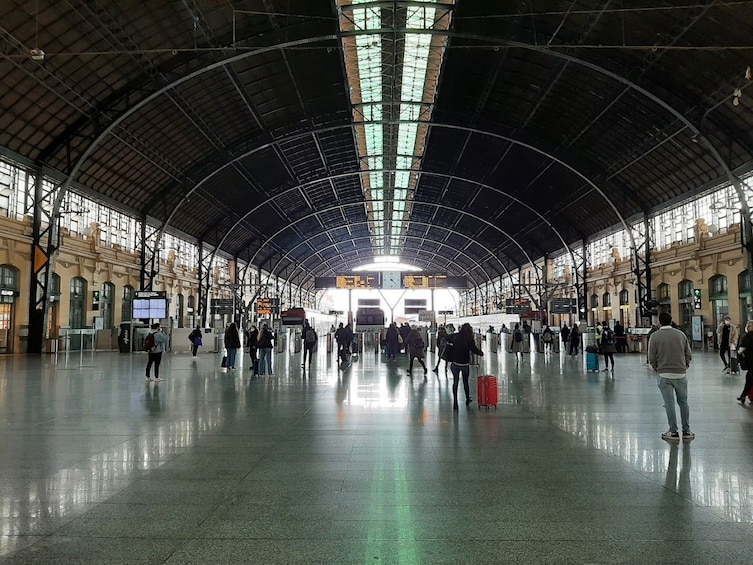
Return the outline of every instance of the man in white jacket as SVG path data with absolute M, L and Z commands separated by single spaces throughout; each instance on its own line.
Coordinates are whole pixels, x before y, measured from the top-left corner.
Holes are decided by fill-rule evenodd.
M 681 331 L 671 327 L 672 319 L 670 314 L 664 312 L 659 315 L 660 329 L 654 333 L 649 341 L 649 361 L 652 367 L 658 374 L 657 383 L 663 398 L 669 426 L 669 430 L 662 434 L 662 438 L 668 440 L 692 439 L 695 437 L 689 426 L 689 407 L 687 403 L 687 380 L 686 373 L 692 358 L 690 346 L 686 335 Z M 675 406 L 675 397 L 680 410 L 682 429 L 682 435 L 678 431 L 677 420 Z

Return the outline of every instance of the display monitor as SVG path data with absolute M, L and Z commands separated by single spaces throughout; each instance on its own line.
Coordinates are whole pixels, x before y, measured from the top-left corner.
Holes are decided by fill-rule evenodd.
M 132 319 L 162 319 L 167 318 L 167 300 L 164 298 L 137 298 L 133 300 L 133 310 Z

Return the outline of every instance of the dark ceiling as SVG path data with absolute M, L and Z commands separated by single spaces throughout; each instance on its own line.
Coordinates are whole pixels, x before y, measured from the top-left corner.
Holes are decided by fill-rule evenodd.
M 373 260 L 372 240 L 338 8 L 334 0 L 182 1 L 6 0 L 0 4 L 1 91 L 0 146 L 61 171 L 96 192 L 234 256 L 303 283 L 314 276 L 344 272 Z M 409 221 L 401 235 L 402 259 L 431 271 L 467 275 L 482 282 L 622 222 L 724 179 L 728 170 L 747 170 L 753 156 L 753 109 L 744 73 L 753 60 L 753 2 L 641 1 L 510 1 L 457 0 L 451 8 L 449 29 L 435 31 L 447 40 L 411 203 Z M 402 12 L 418 2 L 385 1 L 369 3 L 386 14 L 384 34 L 400 44 Z M 28 51 L 36 46 L 46 51 L 44 62 L 32 60 Z M 739 87 L 742 95 L 734 106 L 732 93 Z

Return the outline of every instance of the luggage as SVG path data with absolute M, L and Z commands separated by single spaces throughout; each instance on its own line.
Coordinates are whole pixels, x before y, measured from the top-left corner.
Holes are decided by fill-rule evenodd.
M 227 356 L 223 355 L 221 362 L 221 368 L 226 368 L 227 364 Z
M 479 409 L 484 405 L 488 410 L 490 406 L 494 406 L 496 411 L 498 400 L 498 382 L 496 376 L 486 375 L 477 377 L 477 400 Z
M 740 368 L 739 364 L 736 350 L 731 350 L 730 355 L 730 374 L 740 374 Z
M 599 364 L 598 353 L 592 352 L 587 352 L 586 355 L 587 367 L 587 371 L 594 371 L 599 372 Z

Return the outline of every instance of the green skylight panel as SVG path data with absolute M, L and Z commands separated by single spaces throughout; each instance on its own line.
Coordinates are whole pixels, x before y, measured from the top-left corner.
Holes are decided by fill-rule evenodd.
M 395 173 L 395 188 L 408 188 L 410 179 L 411 172 L 402 170 Z

